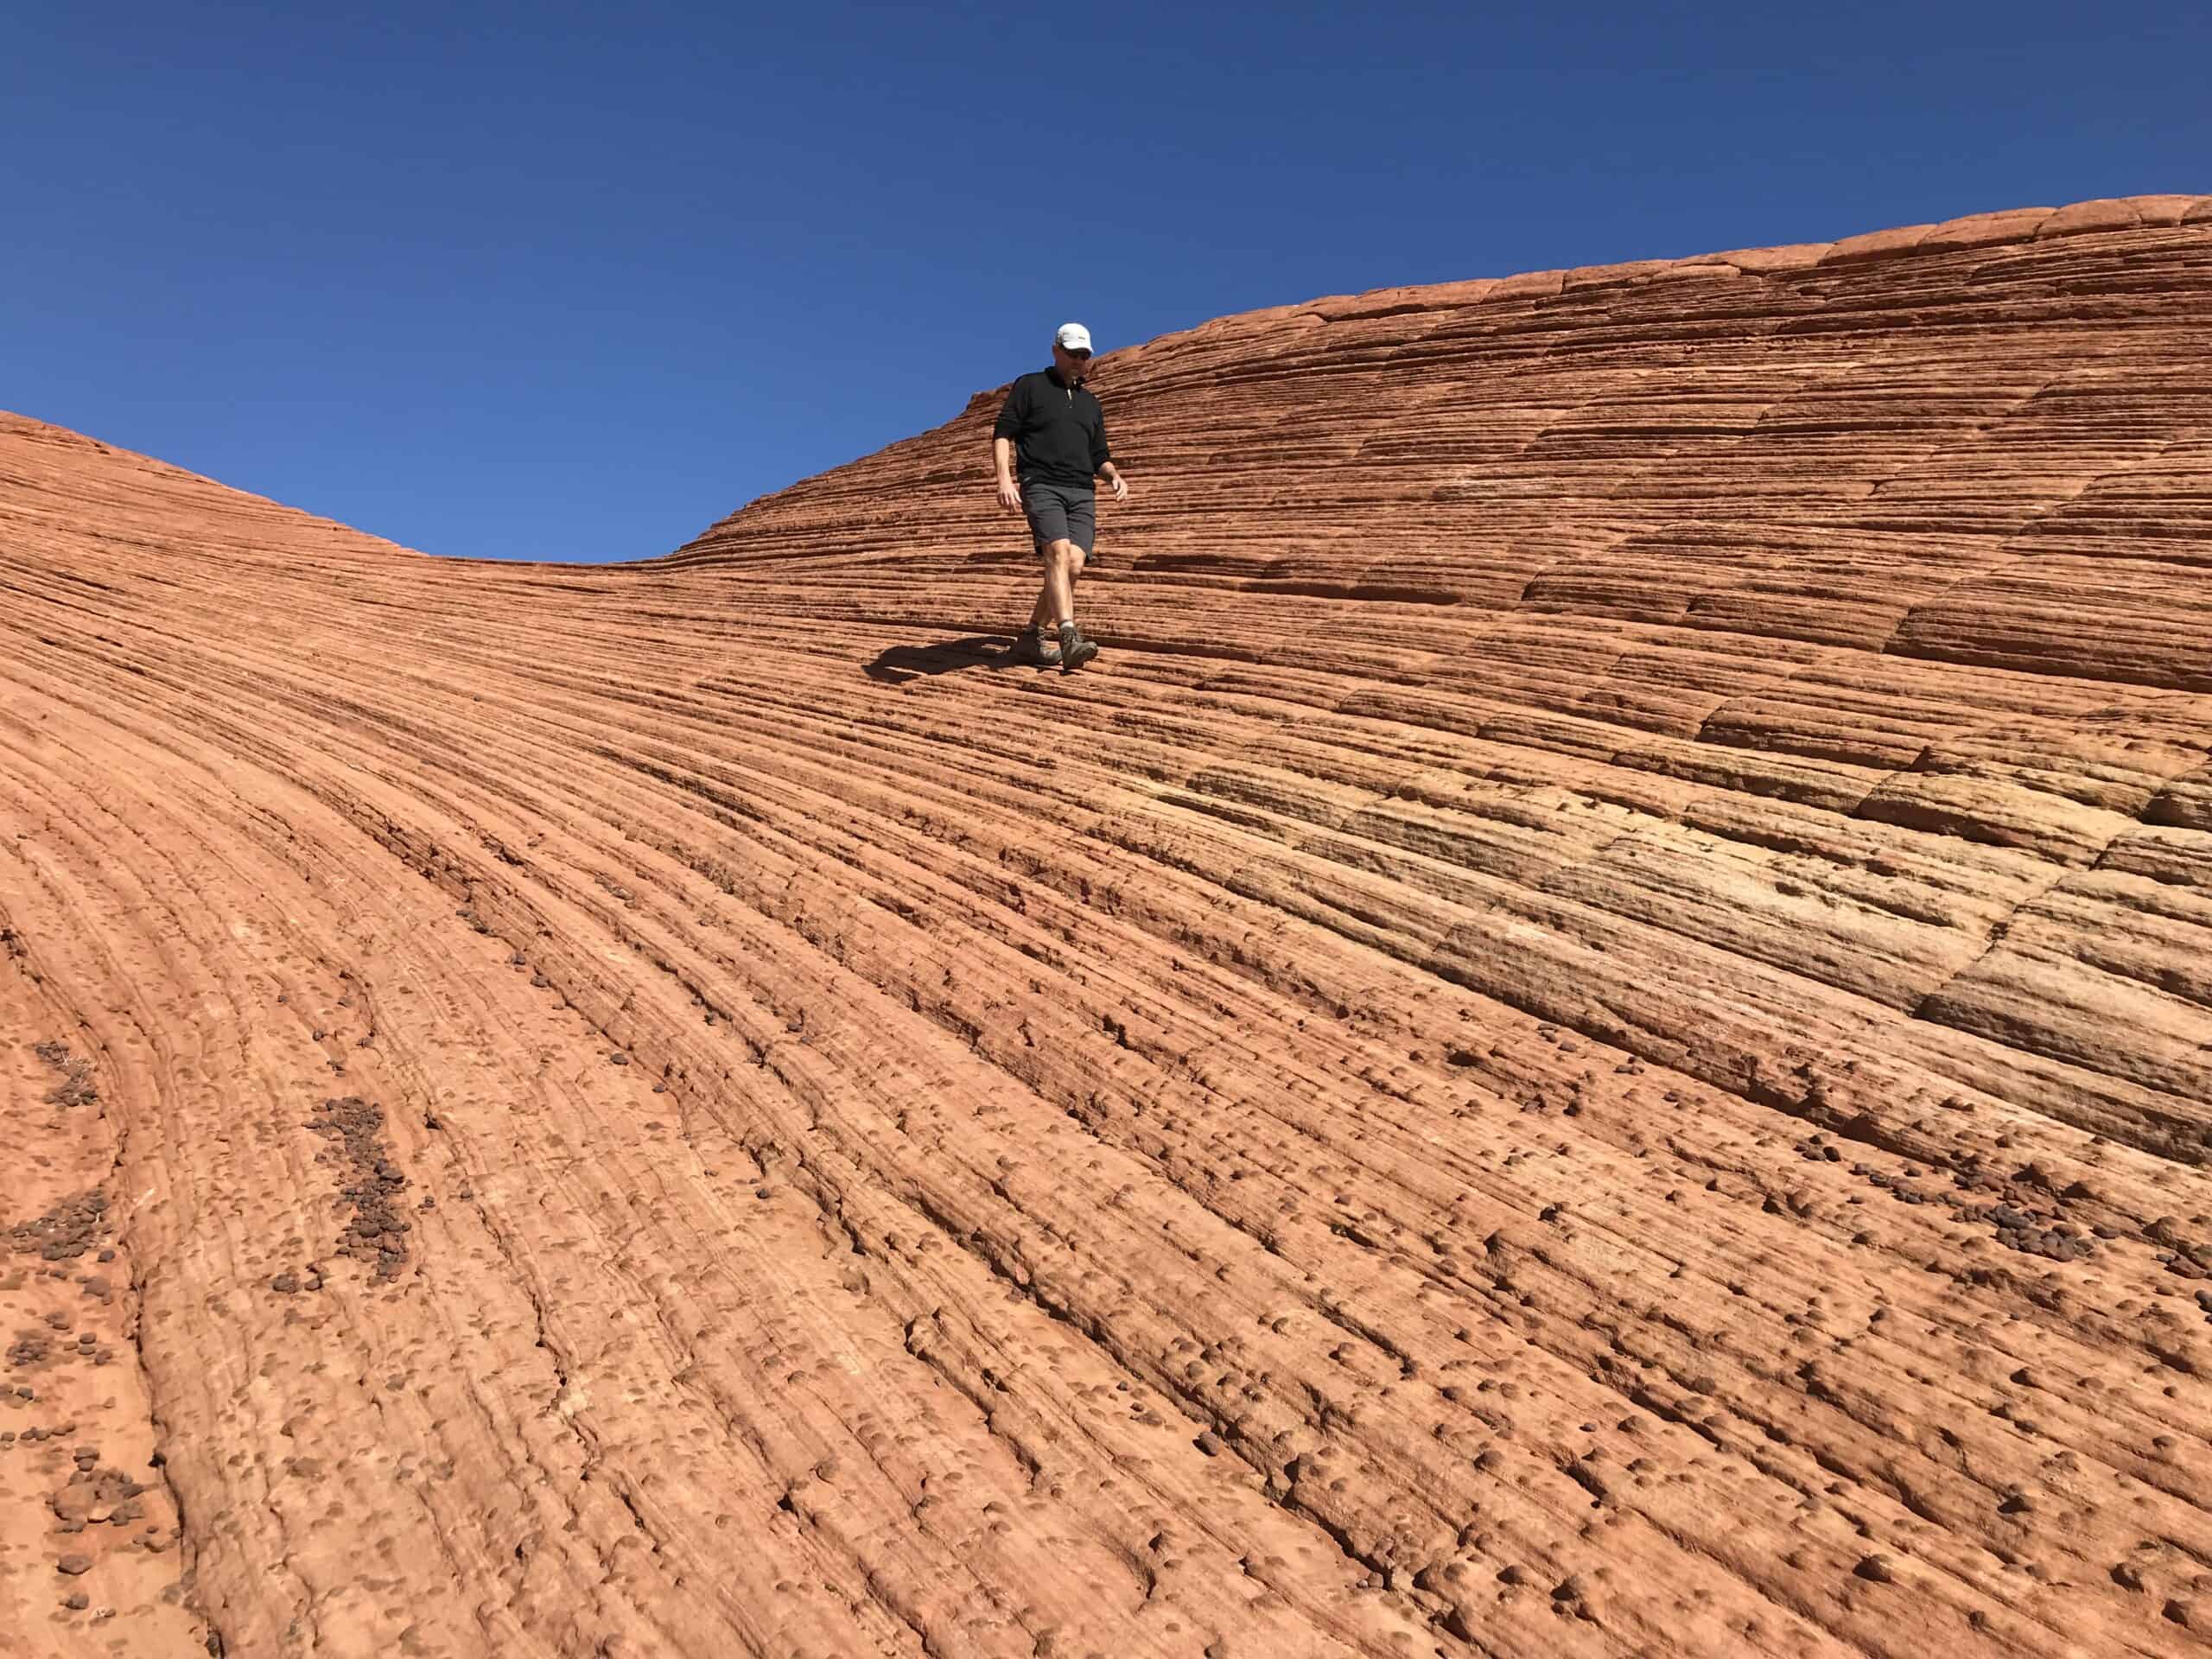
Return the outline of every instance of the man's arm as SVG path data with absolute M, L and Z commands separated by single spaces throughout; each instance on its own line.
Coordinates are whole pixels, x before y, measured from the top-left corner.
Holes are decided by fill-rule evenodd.
M 1021 504 L 1013 470 L 1015 439 L 1020 431 L 1026 411 L 1021 396 L 1027 381 L 1017 379 L 1003 403 L 994 428 L 993 454 L 998 501 L 1006 511 L 1020 512 Z
M 1110 450 L 1106 434 L 1102 407 L 1098 411 L 1091 444 L 1094 474 L 1107 479 L 1117 502 L 1126 501 L 1128 492 L 1128 486 L 1110 458 Z

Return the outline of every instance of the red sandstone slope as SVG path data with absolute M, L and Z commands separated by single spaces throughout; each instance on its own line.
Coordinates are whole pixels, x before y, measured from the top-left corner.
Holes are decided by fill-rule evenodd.
M 991 396 L 947 427 L 749 506 L 673 559 L 614 570 L 431 562 L 35 423 L 0 416 L 0 1016 L 12 1169 L 0 1288 L 0 1644 L 40 1652 L 167 1651 L 205 1621 L 235 1654 L 2165 1654 L 2202 1650 L 2211 1616 L 2212 708 L 2202 651 L 2212 435 L 2212 200 L 2158 197 L 1718 258 L 1362 296 L 1230 320 L 1108 357 L 1099 381 L 1137 489 L 1083 596 L 1109 655 L 1077 677 L 1011 668 L 998 652 L 1030 580 L 984 466 Z

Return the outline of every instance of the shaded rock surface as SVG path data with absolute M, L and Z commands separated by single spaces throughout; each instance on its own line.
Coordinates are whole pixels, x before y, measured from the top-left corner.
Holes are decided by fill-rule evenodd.
M 1342 296 L 1224 321 L 1106 356 L 1097 376 L 1137 495 L 1104 521 L 1082 610 L 1107 653 L 1078 676 L 1016 666 L 1007 649 L 1034 590 L 1020 524 L 996 512 L 985 460 L 994 391 L 936 430 L 747 506 L 668 559 L 601 569 L 439 563 L 28 418 L 0 416 L 0 1143 L 19 1150 L 0 1214 L 0 1649 L 694 1655 L 2148 1655 L 2197 1652 L 2212 1589 L 2212 199 L 2172 196 L 1999 213 L 1822 244 Z

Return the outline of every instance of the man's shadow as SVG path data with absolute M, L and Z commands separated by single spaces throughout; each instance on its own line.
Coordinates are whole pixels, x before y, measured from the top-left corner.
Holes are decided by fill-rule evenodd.
M 1016 666 L 1014 640 L 1004 635 L 971 635 L 925 645 L 904 645 L 887 648 L 863 669 L 869 678 L 883 683 L 899 685 L 917 678 L 980 667 L 995 671 Z

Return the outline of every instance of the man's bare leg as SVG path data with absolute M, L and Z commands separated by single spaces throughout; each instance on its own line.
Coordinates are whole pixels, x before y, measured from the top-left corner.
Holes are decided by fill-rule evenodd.
M 1047 543 L 1044 550 L 1044 582 L 1038 602 L 1033 614 L 1033 623 L 1055 633 L 1061 626 L 1074 621 L 1073 588 L 1075 576 L 1080 567 L 1083 556 L 1071 540 L 1060 539 Z
M 1080 667 L 1098 655 L 1097 645 L 1082 635 L 1074 620 L 1074 582 L 1087 557 L 1071 540 L 1062 539 L 1048 543 L 1045 550 L 1045 583 L 1036 612 L 1042 622 L 1048 622 L 1058 637 L 1059 663 L 1064 671 Z
M 1040 593 L 1033 610 L 1029 626 L 1032 631 L 1048 635 L 1056 633 L 1058 622 L 1065 619 L 1054 613 L 1051 591 L 1048 564 L 1046 581 L 1040 586 Z M 1070 597 L 1071 601 L 1073 582 L 1087 563 L 1087 556 L 1079 549 L 1075 549 L 1075 562 L 1070 578 Z M 1071 542 L 1063 545 L 1074 546 Z
M 1044 574 L 1021 647 L 1046 666 L 1060 663 L 1062 654 L 1058 642 L 1060 621 L 1071 607 L 1073 575 L 1067 575 L 1056 587 L 1055 574 L 1065 570 L 1065 561 L 1056 556 L 1058 550 L 1072 545 L 1064 541 L 1041 544 L 1037 549 Z

